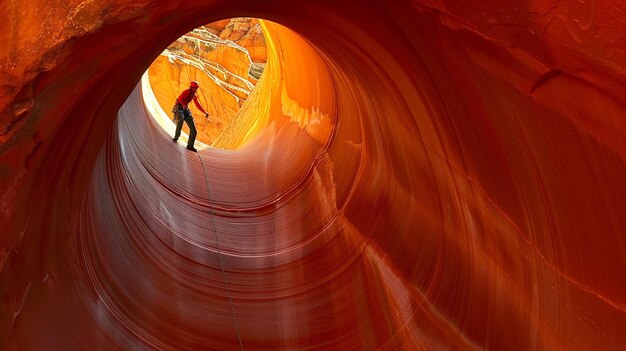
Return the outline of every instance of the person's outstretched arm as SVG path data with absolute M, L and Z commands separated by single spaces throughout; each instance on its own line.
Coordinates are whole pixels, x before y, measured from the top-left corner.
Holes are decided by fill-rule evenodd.
M 199 110 L 205 114 L 205 117 L 208 117 L 208 114 L 204 109 L 199 102 L 199 101 L 197 97 L 198 96 L 194 96 L 193 100 L 196 106 Z

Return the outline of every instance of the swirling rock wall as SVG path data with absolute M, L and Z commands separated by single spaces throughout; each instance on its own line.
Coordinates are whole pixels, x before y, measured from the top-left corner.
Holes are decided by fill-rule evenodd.
M 626 247 L 625 80 L 624 1 L 567 2 L 539 1 L 486 2 L 482 1 L 198 1 L 45 1 L 1 2 L 0 179 L 0 345 L 7 350 L 140 349 L 190 350 L 363 349 L 564 349 L 621 349 L 626 347 Z M 239 16 L 264 18 L 280 24 L 268 29 L 268 66 L 254 102 L 238 115 L 238 124 L 222 142 L 236 150 L 205 149 L 198 154 L 185 151 L 155 125 L 143 102 L 140 75 L 169 43 L 199 24 Z

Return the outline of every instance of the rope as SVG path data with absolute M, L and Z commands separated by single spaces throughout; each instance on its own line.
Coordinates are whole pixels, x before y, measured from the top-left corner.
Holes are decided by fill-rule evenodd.
M 241 351 L 244 351 L 244 349 L 237 320 L 228 282 L 224 267 L 223 259 L 222 258 L 218 235 L 216 228 L 212 202 L 211 197 L 211 193 L 208 181 L 207 173 L 202 158 L 198 151 L 197 153 L 203 170 L 208 193 L 209 207 L 213 225 L 217 246 L 217 250 L 220 263 L 221 269 L 227 292 L 228 298 L 230 303 L 233 320 L 236 328 L 237 337 L 238 339 Z

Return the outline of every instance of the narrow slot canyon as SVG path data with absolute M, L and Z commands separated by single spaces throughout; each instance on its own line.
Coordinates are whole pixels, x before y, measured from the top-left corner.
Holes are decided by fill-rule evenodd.
M 626 122 L 626 46 L 625 1 L 568 2 L 515 0 L 504 4 L 472 0 L 342 1 L 52 1 L 0 2 L 0 308 L 0 350 L 616 350 L 626 348 Z M 176 52 L 165 49 L 194 28 L 242 17 L 258 19 L 266 47 L 242 68 L 229 59 L 202 76 L 192 68 L 173 70 Z M 198 80 L 209 117 L 193 112 L 199 128 L 198 153 L 185 149 L 186 134 L 175 144 L 169 103 L 192 80 Z M 201 31 L 193 31 L 201 40 L 220 41 Z

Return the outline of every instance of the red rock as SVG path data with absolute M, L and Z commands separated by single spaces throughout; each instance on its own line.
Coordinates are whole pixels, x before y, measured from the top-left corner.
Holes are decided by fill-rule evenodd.
M 220 143 L 231 150 L 208 148 L 194 154 L 173 143 L 148 114 L 137 82 L 156 56 L 192 24 L 245 10 L 238 2 L 60 2 L 0 2 L 0 190 L 0 348 L 6 350 L 160 349 L 167 350 L 204 350 L 363 349 L 618 350 L 626 348 L 625 209 L 626 180 L 626 50 L 623 0 L 504 2 L 470 0 L 261 2 L 246 5 L 245 15 L 269 17 L 285 26 L 267 23 L 268 60 L 265 73 Z

